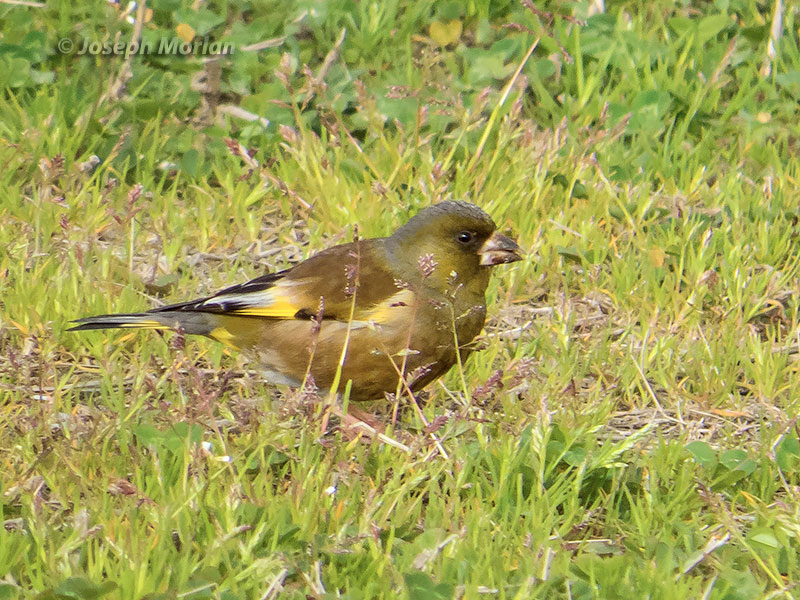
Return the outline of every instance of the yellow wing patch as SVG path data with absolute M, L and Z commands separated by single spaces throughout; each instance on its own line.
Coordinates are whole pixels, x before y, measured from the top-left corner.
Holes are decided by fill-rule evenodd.
M 222 306 L 234 304 L 219 315 L 234 317 L 259 317 L 267 319 L 291 319 L 300 318 L 304 320 L 317 311 L 299 281 L 277 285 L 267 290 L 251 293 L 233 294 L 210 298 L 205 304 L 209 306 L 216 304 Z M 402 315 L 414 305 L 415 301 L 414 293 L 408 289 L 400 289 L 385 300 L 369 307 L 357 310 L 353 320 L 364 324 L 371 323 L 378 325 L 403 320 Z M 232 338 L 239 338 L 238 331 L 219 327 L 208 335 L 226 343 Z M 337 321 L 346 316 L 336 312 Z
M 231 311 L 226 314 L 241 316 L 256 316 L 268 318 L 277 318 L 286 319 L 293 318 L 300 309 L 294 304 L 286 300 L 280 299 L 276 299 L 276 301 L 268 306 L 255 306 L 237 309 Z
M 260 290 L 255 292 L 233 293 L 213 297 L 204 302 L 203 306 L 223 306 L 224 314 L 235 316 L 260 317 L 278 319 L 289 319 L 294 318 L 298 311 L 304 308 L 302 294 L 298 295 L 298 291 L 302 291 L 301 281 L 294 282 L 282 282 L 265 290 Z

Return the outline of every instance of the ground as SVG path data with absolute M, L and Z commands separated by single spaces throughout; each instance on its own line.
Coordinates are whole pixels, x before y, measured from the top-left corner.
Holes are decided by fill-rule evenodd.
M 797 7 L 790 3 L 729 0 L 711 3 L 493 2 L 251 2 L 40 3 L 2 1 L 0 40 L 0 406 L 0 598 L 594 598 L 793 598 L 800 575 L 798 304 L 798 104 L 800 83 Z M 209 340 L 146 332 L 67 332 L 71 319 L 91 314 L 132 311 L 200 296 L 293 263 L 335 243 L 390 233 L 419 208 L 444 199 L 466 199 L 482 206 L 528 252 L 525 261 L 497 268 L 488 293 L 490 316 L 477 353 L 426 391 L 421 416 L 404 399 L 359 406 L 387 427 L 381 437 L 348 429 L 350 419 L 327 414 L 325 398 L 268 384 L 253 361 Z

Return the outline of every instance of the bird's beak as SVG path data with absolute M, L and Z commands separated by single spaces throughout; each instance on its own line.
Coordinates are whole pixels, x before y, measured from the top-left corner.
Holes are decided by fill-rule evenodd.
M 479 264 L 485 266 L 491 266 L 513 262 L 522 260 L 522 250 L 515 241 L 508 237 L 496 232 L 482 245 L 479 251 L 480 260 Z

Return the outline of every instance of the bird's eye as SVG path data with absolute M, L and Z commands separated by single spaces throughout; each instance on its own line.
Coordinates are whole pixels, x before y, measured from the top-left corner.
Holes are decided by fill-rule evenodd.
M 457 234 L 456 238 L 460 243 L 464 244 L 468 244 L 473 241 L 474 237 L 473 233 L 469 231 L 462 231 Z

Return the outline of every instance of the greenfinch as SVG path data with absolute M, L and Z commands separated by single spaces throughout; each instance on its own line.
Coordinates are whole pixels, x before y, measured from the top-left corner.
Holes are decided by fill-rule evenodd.
M 470 343 L 482 330 L 486 316 L 486 291 L 492 266 L 521 260 L 521 250 L 514 240 L 498 233 L 491 217 L 476 205 L 460 201 L 446 201 L 424 208 L 389 237 L 359 240 L 327 249 L 286 270 L 267 274 L 201 299 L 166 306 L 139 313 L 102 315 L 78 319 L 71 331 L 117 328 L 171 330 L 210 337 L 231 347 L 253 352 L 272 382 L 298 387 L 311 381 L 321 390 L 344 391 L 350 381 L 349 399 L 356 401 L 379 399 L 387 393 L 417 391 L 465 359 L 471 351 Z

